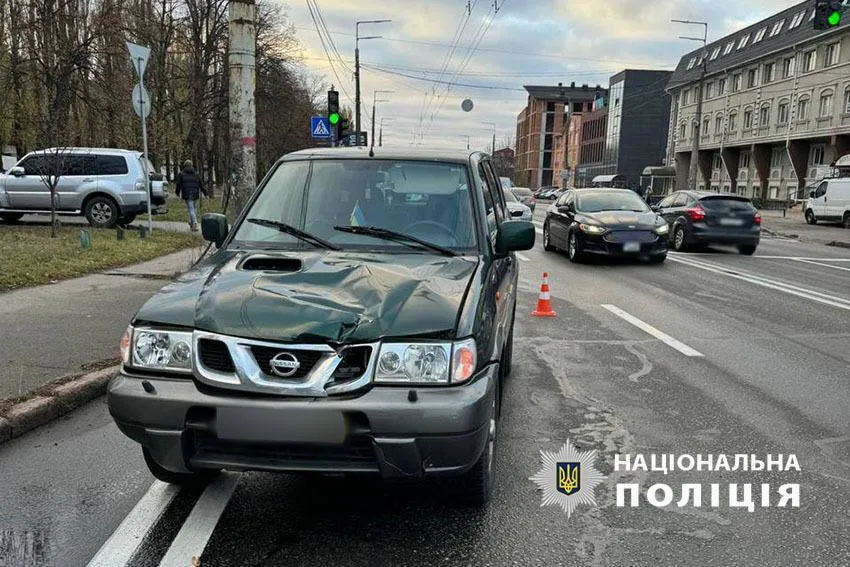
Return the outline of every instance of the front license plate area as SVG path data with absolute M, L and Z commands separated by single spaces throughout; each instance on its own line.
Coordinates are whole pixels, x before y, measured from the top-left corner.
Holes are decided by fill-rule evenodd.
M 623 252 L 640 252 L 640 242 L 625 242 L 623 245 Z

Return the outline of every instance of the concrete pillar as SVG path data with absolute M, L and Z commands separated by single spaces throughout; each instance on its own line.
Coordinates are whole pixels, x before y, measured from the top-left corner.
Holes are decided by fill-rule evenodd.
M 689 188 L 688 184 L 691 156 L 690 150 L 683 152 L 679 152 L 675 154 L 675 164 L 676 171 L 675 190 L 684 190 Z
M 800 198 L 804 195 L 805 183 L 805 179 L 807 175 L 808 159 L 810 144 L 807 140 L 791 140 L 789 143 L 789 150 L 792 166 L 796 174 L 797 180 L 797 197 Z
M 751 154 L 756 173 L 760 181 L 755 193 L 757 197 L 763 199 L 767 198 L 768 184 L 770 173 L 771 146 L 764 144 L 753 144 Z
M 699 183 L 704 183 L 706 190 L 710 190 L 711 184 L 712 165 L 713 157 L 713 150 L 701 150 L 699 153 L 699 159 L 698 168 L 701 179 L 697 179 L 697 190 L 699 187 Z
M 737 148 L 725 148 L 721 153 L 722 160 L 725 165 L 726 171 L 730 180 L 730 191 L 733 193 L 737 193 L 737 181 L 739 170 L 739 164 L 740 150 Z

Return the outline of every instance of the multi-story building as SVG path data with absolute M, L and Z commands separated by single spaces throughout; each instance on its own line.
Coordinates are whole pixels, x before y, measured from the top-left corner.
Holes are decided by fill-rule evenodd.
M 552 162 L 552 184 L 563 188 L 566 184 L 566 179 L 568 175 L 567 161 L 568 145 L 568 129 L 571 118 L 569 115 L 565 120 L 561 131 L 556 133 L 554 137 L 554 146 Z M 581 113 L 571 113 L 571 116 L 577 116 Z
M 569 174 L 567 185 L 570 187 L 576 187 L 576 169 L 578 166 L 581 153 L 582 139 L 582 125 L 584 113 L 573 113 L 568 124 L 567 143 L 567 153 L 566 164 Z
M 515 150 L 509 147 L 505 147 L 497 150 L 493 153 L 493 162 L 496 167 L 499 176 L 506 177 L 513 179 L 515 167 Z
M 608 118 L 608 107 L 604 107 L 582 114 L 581 125 L 581 143 L 579 151 L 578 163 L 574 173 L 574 186 L 578 188 L 590 187 L 594 176 L 605 174 L 600 172 L 603 165 Z
M 850 26 L 845 24 L 827 31 L 814 30 L 814 3 L 807 1 L 796 5 L 684 56 L 669 81 L 667 91 L 672 95 L 669 143 L 667 153 L 668 165 L 675 165 L 677 188 L 688 188 L 694 136 L 699 134 L 698 172 L 692 185 L 699 189 L 710 189 L 766 199 L 803 198 L 805 187 L 822 176 L 829 164 L 850 150 Z M 696 113 L 701 81 L 703 102 L 700 116 Z
M 517 120 L 516 145 L 516 164 L 515 181 L 517 185 L 535 188 L 548 185 L 559 184 L 553 177 L 553 155 L 555 148 L 555 135 L 563 131 L 564 124 L 572 112 L 591 111 L 595 98 L 605 93 L 606 89 L 584 85 L 577 87 L 572 82 L 568 87 L 560 83 L 556 86 L 524 86 L 528 93 L 527 106 L 519 114 Z
M 616 175 L 623 186 L 635 188 L 639 187 L 641 174 L 647 165 L 663 165 L 667 147 L 667 133 L 669 122 L 669 97 L 664 90 L 672 72 L 667 71 L 627 69 L 611 77 L 608 92 L 607 126 L 604 132 L 602 159 L 593 149 L 589 149 L 589 159 L 581 163 L 580 170 L 583 184 L 587 185 L 595 177 L 601 175 Z M 598 132 L 593 137 L 593 148 L 598 149 L 600 142 Z

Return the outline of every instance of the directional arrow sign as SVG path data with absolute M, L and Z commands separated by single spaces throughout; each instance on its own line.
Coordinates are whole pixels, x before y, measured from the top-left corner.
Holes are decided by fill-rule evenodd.
M 141 80 L 144 74 L 150 55 L 150 48 L 128 42 L 125 42 L 129 51 L 133 67 Z
M 133 90 L 132 99 L 133 108 L 137 115 L 145 119 L 150 115 L 151 105 L 149 93 L 146 88 L 140 84 L 136 84 Z

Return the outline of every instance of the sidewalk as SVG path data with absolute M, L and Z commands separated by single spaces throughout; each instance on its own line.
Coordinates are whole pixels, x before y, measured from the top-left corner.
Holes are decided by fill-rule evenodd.
M 152 225 L 153 230 L 164 230 L 174 232 L 190 232 L 188 222 L 164 221 L 153 220 Z M 25 215 L 19 222 L 20 224 L 31 225 L 50 225 L 50 215 L 31 214 L 33 215 Z M 59 221 L 64 225 L 73 225 L 88 226 L 88 221 L 83 216 L 60 216 Z M 147 220 L 139 217 L 129 226 L 134 227 L 147 226 Z
M 117 360 L 120 337 L 135 311 L 152 295 L 176 275 L 187 270 L 198 259 L 203 248 L 193 248 L 135 265 L 48 285 L 21 289 L 0 295 L 0 320 L 4 321 L 0 328 L 0 399 L 21 396 L 65 375 L 78 373 L 91 363 Z
M 845 229 L 838 225 L 820 223 L 813 225 L 807 224 L 800 209 L 796 208 L 786 211 L 784 218 L 782 210 L 761 210 L 762 219 L 762 230 L 780 236 L 791 238 L 796 238 L 802 241 L 827 245 L 836 242 L 850 247 L 850 230 Z

